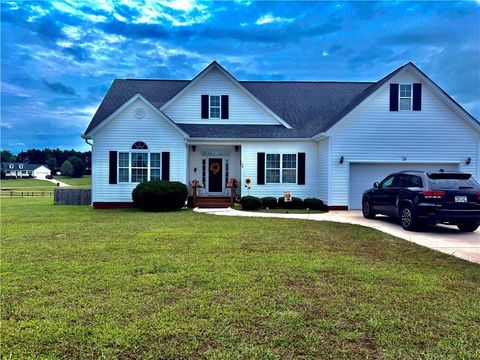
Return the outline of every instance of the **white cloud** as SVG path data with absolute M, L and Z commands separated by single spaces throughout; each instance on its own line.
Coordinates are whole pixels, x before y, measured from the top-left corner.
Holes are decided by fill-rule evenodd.
M 1 82 L 1 92 L 5 94 L 8 94 L 24 98 L 30 98 L 33 97 L 29 94 L 27 89 L 20 87 L 16 85 L 3 82 Z
M 1 122 L 0 124 L 0 128 L 5 129 L 12 129 L 12 127 L 13 127 L 11 123 L 5 122 Z
M 273 23 L 275 22 L 280 23 L 290 23 L 294 21 L 296 19 L 292 18 L 276 17 L 275 17 L 270 13 L 269 13 L 260 17 L 255 23 L 257 25 L 263 25 Z
M 323 52 L 322 50 L 322 56 L 326 57 L 327 56 L 330 54 L 328 52 L 324 50 Z
M 57 45 L 64 48 L 69 48 L 73 46 L 73 42 L 69 41 L 60 40 L 56 42 Z
M 205 22 L 211 15 L 206 6 L 191 0 L 185 0 L 163 1 L 159 2 L 151 0 L 146 0 L 142 7 L 135 3 L 133 6 L 129 4 L 130 7 L 135 8 L 140 11 L 142 15 L 134 19 L 132 23 L 155 24 L 159 24 L 166 20 L 173 26 L 188 26 L 199 23 Z
M 72 26 L 68 25 L 67 25 L 63 27 L 62 30 L 66 36 L 73 40 L 78 40 L 85 34 L 83 30 L 79 27 Z
M 115 13 L 113 15 L 115 18 L 116 19 L 121 22 L 125 22 L 128 20 L 123 16 L 119 14 Z

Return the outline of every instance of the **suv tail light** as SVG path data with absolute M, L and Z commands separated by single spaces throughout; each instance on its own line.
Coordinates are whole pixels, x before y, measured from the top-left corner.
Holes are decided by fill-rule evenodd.
M 445 196 L 445 191 L 423 191 L 419 193 L 426 199 L 439 199 Z

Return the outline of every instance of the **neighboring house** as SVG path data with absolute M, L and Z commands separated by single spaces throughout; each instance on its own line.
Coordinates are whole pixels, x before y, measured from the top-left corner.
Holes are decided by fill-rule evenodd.
M 43 179 L 52 172 L 46 167 L 44 165 L 38 164 L 3 162 L 2 161 L 1 166 L 5 173 L 5 178 L 16 178 L 31 177 L 41 179 Z
M 480 178 L 480 124 L 411 62 L 400 67 L 377 82 L 245 81 L 239 81 L 215 61 L 190 81 L 123 79 L 114 81 L 82 137 L 93 140 L 92 169 L 93 207 L 125 206 L 132 202 L 131 192 L 140 181 L 151 179 L 175 180 L 190 185 L 194 179 L 203 184 L 201 195 L 208 196 L 228 194 L 227 184 L 230 177 L 240 180 L 239 190 L 245 195 L 281 197 L 287 191 L 300 198 L 315 197 L 322 199 L 333 209 L 359 209 L 363 191 L 390 173 L 401 169 L 456 170 L 468 172 Z M 250 190 L 245 189 L 246 178 L 251 179 Z

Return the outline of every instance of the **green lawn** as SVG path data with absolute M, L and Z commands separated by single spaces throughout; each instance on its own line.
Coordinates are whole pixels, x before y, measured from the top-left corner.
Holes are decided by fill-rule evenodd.
M 53 190 L 56 186 L 52 183 L 44 180 L 40 180 L 29 178 L 31 179 L 4 179 L 0 180 L 0 188 L 10 188 L 16 191 L 42 191 Z
M 61 181 L 70 185 L 73 187 L 78 188 L 91 188 L 91 176 L 89 175 L 84 175 L 83 177 L 79 178 L 75 178 L 63 176 L 54 176 L 54 179 Z
M 480 359 L 480 266 L 421 247 L 368 228 L 345 224 L 299 220 L 225 217 L 194 213 L 188 210 L 170 213 L 144 213 L 134 210 L 94 210 L 86 206 L 54 206 L 51 199 L 4 199 L 1 203 L 1 276 L 2 316 L 0 350 L 4 358 L 143 358 L 282 359 L 305 358 L 356 359 L 375 358 L 398 359 Z

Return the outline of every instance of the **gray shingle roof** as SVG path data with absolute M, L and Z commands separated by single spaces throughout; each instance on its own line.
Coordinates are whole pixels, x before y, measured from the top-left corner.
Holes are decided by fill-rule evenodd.
M 19 163 L 11 162 L 2 162 L 1 165 L 2 167 L 5 171 L 10 170 L 26 170 L 33 171 L 43 165 L 39 164 Z M 19 165 L 23 165 L 23 168 L 19 168 Z M 13 168 L 10 168 L 10 165 L 13 165 Z
M 408 64 L 405 64 L 377 82 L 334 82 L 258 81 L 239 81 L 243 86 L 290 125 L 293 129 L 288 129 L 280 125 L 236 125 L 178 124 L 190 137 L 215 138 L 309 138 L 327 130 L 352 110 L 370 95 Z M 191 81 L 185 80 L 159 80 L 117 79 L 112 84 L 94 116 L 85 133 L 88 133 L 123 104 L 138 93 L 159 108 L 187 85 Z

